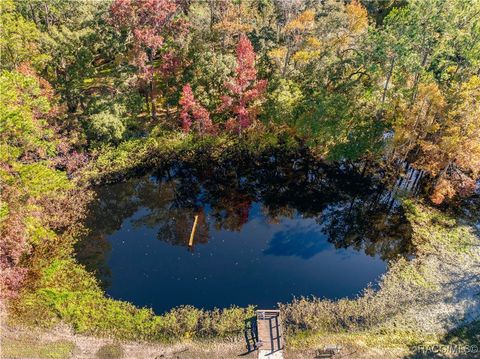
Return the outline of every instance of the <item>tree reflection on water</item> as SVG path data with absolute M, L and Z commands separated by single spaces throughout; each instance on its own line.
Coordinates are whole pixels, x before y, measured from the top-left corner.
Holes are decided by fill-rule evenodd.
M 295 256 L 307 259 L 326 249 L 328 241 L 338 248 L 353 248 L 372 256 L 379 255 L 384 261 L 411 252 L 411 230 L 400 204 L 380 182 L 356 170 L 354 166 L 325 164 L 304 153 L 287 155 L 277 153 L 247 161 L 240 156 L 229 156 L 214 164 L 203 161 L 177 163 L 166 168 L 159 168 L 148 176 L 131 179 L 121 183 L 102 186 L 97 189 L 98 200 L 92 204 L 86 225 L 91 230 L 90 235 L 77 245 L 78 258 L 89 270 L 96 271 L 104 284 L 108 285 L 109 271 L 106 262 L 110 247 L 107 237 L 121 228 L 125 220 L 130 218 L 133 226 L 145 226 L 156 230 L 158 239 L 177 246 L 187 246 L 194 215 L 199 215 L 195 244 L 200 245 L 210 240 L 209 229 L 239 231 L 251 218 L 252 206 L 257 202 L 261 207 L 261 213 L 267 223 L 277 223 L 283 218 L 312 219 L 312 224 L 301 230 L 293 229 L 276 233 L 272 238 L 263 254 L 278 256 Z

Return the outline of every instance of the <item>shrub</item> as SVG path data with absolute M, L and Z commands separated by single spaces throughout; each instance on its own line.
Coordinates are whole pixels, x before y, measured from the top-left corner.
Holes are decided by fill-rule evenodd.
M 123 358 L 125 353 L 124 352 L 123 347 L 119 344 L 114 343 L 116 344 L 108 344 L 103 346 L 97 351 L 96 356 L 97 358 L 102 359 L 118 359 Z
M 39 197 L 45 195 L 49 196 L 62 190 L 73 188 L 67 177 L 65 172 L 55 170 L 49 167 L 48 163 L 44 162 L 39 162 L 31 164 L 15 164 L 13 167 L 18 173 L 21 180 L 21 185 L 31 197 Z
M 96 141 L 110 143 L 118 143 L 122 138 L 125 131 L 125 126 L 121 119 L 116 115 L 108 111 L 104 111 L 90 116 L 90 139 Z

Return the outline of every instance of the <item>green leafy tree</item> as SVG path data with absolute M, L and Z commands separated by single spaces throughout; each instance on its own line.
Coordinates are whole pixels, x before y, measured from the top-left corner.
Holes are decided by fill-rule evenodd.
M 7 69 L 12 69 L 27 61 L 41 68 L 49 57 L 49 55 L 40 53 L 39 42 L 41 37 L 41 33 L 37 28 L 33 22 L 26 19 L 16 10 L 13 0 L 6 0 L 1 2 L 0 22 L 1 26 L 0 49 L 1 59 L 0 68 Z
M 32 157 L 37 158 L 45 158 L 54 152 L 54 145 L 51 141 L 53 134 L 49 128 L 46 118 L 51 110 L 51 106 L 48 97 L 49 88 L 43 88 L 39 78 L 16 70 L 12 71 L 3 70 L 0 76 L 0 133 L 1 159 L 7 163 L 11 163 L 19 159 Z
M 281 123 L 286 123 L 292 126 L 296 125 L 298 116 L 304 99 L 302 88 L 292 80 L 280 79 L 278 85 L 268 96 L 268 100 L 266 106 L 265 116 L 269 121 Z
M 198 101 L 211 111 L 215 110 L 221 104 L 221 97 L 224 93 L 224 84 L 231 78 L 234 73 L 236 64 L 235 56 L 231 54 L 225 54 L 209 50 L 205 50 L 198 47 L 194 47 L 192 55 L 192 65 L 186 72 L 186 77 L 192 80 L 190 83 L 194 91 Z

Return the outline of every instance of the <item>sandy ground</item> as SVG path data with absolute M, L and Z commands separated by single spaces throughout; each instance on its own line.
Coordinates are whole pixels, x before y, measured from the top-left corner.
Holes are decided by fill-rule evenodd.
M 51 331 L 20 329 L 15 329 L 3 326 L 1 334 L 2 343 L 15 341 L 15 345 L 31 346 L 40 344 L 51 345 L 57 342 L 67 342 L 72 343 L 73 350 L 65 358 L 78 359 L 89 359 L 102 358 L 97 354 L 103 346 L 117 343 L 123 350 L 123 358 L 132 359 L 216 359 L 245 358 L 257 358 L 258 352 L 246 353 L 245 343 L 241 341 L 217 341 L 184 343 L 175 345 L 167 345 L 137 342 L 120 342 L 110 339 L 79 335 L 74 335 L 72 331 L 66 327 L 58 327 Z M 337 359 L 344 358 L 370 359 L 377 358 L 394 359 L 407 357 L 408 353 L 402 350 L 386 350 L 371 348 L 364 348 L 344 347 L 333 358 Z M 317 356 L 316 349 L 306 350 L 287 350 L 283 352 L 283 359 L 297 359 L 328 358 L 328 356 Z M 30 356 L 10 356 L 0 355 L 1 358 L 20 358 L 24 359 L 37 358 L 48 358 L 48 356 L 31 354 Z M 264 358 L 275 359 L 271 355 Z
M 247 358 L 256 358 L 256 353 L 247 354 L 244 343 L 239 341 L 225 342 L 184 343 L 173 345 L 168 345 L 151 343 L 133 342 L 119 342 L 112 339 L 104 338 L 99 338 L 75 334 L 66 327 L 58 327 L 51 331 L 32 330 L 24 329 L 15 329 L 3 326 L 1 333 L 2 344 L 8 342 L 10 346 L 13 339 L 16 346 L 30 346 L 42 343 L 46 345 L 51 345 L 56 342 L 68 342 L 73 343 L 74 347 L 69 358 L 76 359 L 86 359 L 99 358 L 98 351 L 104 346 L 112 344 L 116 344 L 120 345 L 124 353 L 123 358 L 134 359 L 191 359 L 235 358 L 240 356 Z M 1 355 L 0 358 L 10 358 L 9 356 Z M 40 356 L 30 358 L 40 358 Z

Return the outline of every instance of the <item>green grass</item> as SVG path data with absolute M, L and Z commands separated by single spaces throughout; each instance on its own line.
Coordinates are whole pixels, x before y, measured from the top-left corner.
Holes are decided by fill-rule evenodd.
M 32 358 L 47 359 L 59 359 L 70 358 L 75 348 L 75 344 L 68 341 L 58 341 L 43 343 L 36 342 L 32 339 L 18 338 L 20 339 L 2 339 L 2 357 L 16 359 Z
M 440 338 L 435 335 L 426 333 L 411 331 L 402 331 L 368 330 L 357 332 L 346 332 L 348 331 L 334 333 L 330 332 L 310 331 L 303 331 L 293 334 L 288 337 L 288 346 L 293 349 L 313 348 L 317 348 L 334 343 L 342 346 L 372 348 L 385 348 L 409 350 L 410 346 L 431 344 L 430 345 L 439 343 Z
M 233 136 L 225 135 L 200 137 L 195 135 L 172 131 L 170 132 L 157 129 L 153 129 L 150 136 L 145 138 L 137 138 L 125 141 L 117 146 L 105 146 L 99 149 L 96 155 L 96 159 L 84 171 L 81 177 L 83 180 L 96 183 L 114 181 L 126 177 L 139 170 L 154 168 L 162 163 L 178 160 L 202 160 L 207 163 L 229 153 L 241 152 L 254 157 L 273 149 L 280 148 L 284 151 L 297 151 L 301 146 L 301 142 L 282 129 L 255 131 L 245 134 L 240 138 Z

